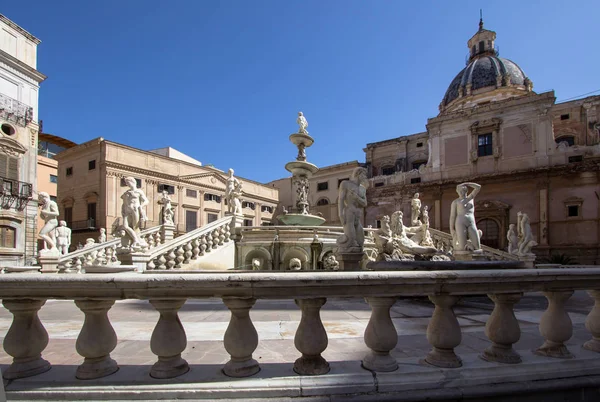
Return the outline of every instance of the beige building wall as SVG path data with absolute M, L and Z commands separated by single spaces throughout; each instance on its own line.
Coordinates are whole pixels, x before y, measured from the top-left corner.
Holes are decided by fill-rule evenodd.
M 59 163 L 59 182 L 58 199 L 62 217 L 71 215 L 71 226 L 73 230 L 73 245 L 84 243 L 85 238 L 98 236 L 99 228 L 106 228 L 109 235 L 116 220 L 121 217 L 121 196 L 126 189 L 122 181 L 123 177 L 134 176 L 150 201 L 147 209 L 148 227 L 160 224 L 160 200 L 163 187 L 171 192 L 170 196 L 175 212 L 175 221 L 178 234 L 206 225 L 210 220 L 223 217 L 227 209 L 225 198 L 225 185 L 227 173 L 215 168 L 172 158 L 98 138 L 62 152 L 56 156 Z M 270 223 L 278 201 L 278 190 L 244 178 L 236 176 L 243 184 L 242 202 L 245 224 L 249 226 L 258 226 Z M 96 217 L 91 216 L 94 209 Z
M 38 155 L 37 158 L 37 184 L 38 192 L 45 192 L 49 194 L 51 198 L 57 201 L 57 186 L 58 178 L 57 174 L 58 162 L 55 160 L 44 156 Z M 44 225 L 44 222 L 39 215 L 37 220 L 39 229 Z

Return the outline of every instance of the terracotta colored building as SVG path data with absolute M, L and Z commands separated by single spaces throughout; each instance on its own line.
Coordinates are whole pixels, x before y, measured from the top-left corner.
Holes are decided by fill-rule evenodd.
M 364 223 L 376 226 L 384 215 L 389 215 L 396 210 L 410 211 L 410 200 L 415 192 L 420 192 L 422 204 L 430 207 L 429 216 L 433 227 L 448 232 L 450 205 L 457 196 L 455 189 L 458 182 L 475 181 L 483 186 L 476 200 L 477 225 L 483 232 L 482 243 L 505 250 L 507 245 L 506 234 L 509 224 L 517 222 L 517 212 L 522 211 L 529 215 L 535 238 L 539 244 L 534 250 L 538 256 L 564 254 L 574 257 L 578 263 L 600 263 L 600 188 L 599 184 L 600 150 L 600 95 L 557 104 L 554 92 L 535 93 L 532 81 L 516 63 L 498 56 L 494 43 L 497 33 L 484 29 L 481 21 L 480 28 L 468 42 L 470 57 L 467 65 L 451 82 L 441 102 L 438 116 L 428 119 L 425 132 L 368 144 L 365 149 L 367 167 L 370 175 L 369 204 Z

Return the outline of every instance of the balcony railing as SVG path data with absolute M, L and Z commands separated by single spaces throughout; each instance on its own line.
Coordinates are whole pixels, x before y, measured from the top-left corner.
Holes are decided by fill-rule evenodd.
M 0 118 L 13 122 L 24 127 L 33 120 L 33 108 L 23 103 L 16 100 L 5 95 L 0 93 Z
M 578 366 L 577 371 L 561 372 L 559 378 L 591 375 L 584 366 L 598 367 L 600 347 L 600 268 L 548 269 L 503 269 L 503 264 L 498 262 L 496 270 L 475 270 L 392 272 L 303 272 L 211 273 L 180 275 L 145 274 L 141 275 L 47 275 L 17 274 L 3 275 L 0 281 L 0 299 L 14 317 L 3 343 L 4 351 L 14 359 L 10 367 L 3 371 L 4 378 L 11 380 L 38 375 L 49 370 L 52 363 L 42 358 L 49 339 L 38 313 L 48 299 L 72 300 L 85 316 L 76 344 L 76 351 L 85 359 L 80 366 L 63 368 L 71 373 L 67 384 L 61 384 L 51 375 L 51 387 L 24 390 L 18 399 L 40 399 L 65 400 L 65 395 L 74 400 L 89 398 L 103 388 L 122 398 L 126 391 L 138 399 L 155 399 L 170 378 L 169 384 L 182 383 L 181 395 L 207 397 L 206 384 L 186 384 L 186 379 L 172 379 L 186 374 L 191 367 L 182 356 L 187 344 L 185 328 L 178 317 L 178 312 L 188 299 L 220 298 L 231 312 L 229 325 L 224 334 L 223 345 L 231 359 L 221 369 L 228 377 L 246 377 L 255 375 L 268 364 L 252 358 L 260 341 L 250 313 L 257 299 L 294 299 L 302 315 L 293 341 L 299 355 L 293 366 L 295 373 L 312 376 L 301 380 L 287 379 L 286 389 L 315 392 L 320 387 L 336 387 L 346 393 L 388 392 L 402 383 L 402 378 L 411 373 L 405 368 L 400 370 L 397 358 L 389 353 L 397 346 L 398 333 L 389 312 L 398 297 L 427 296 L 435 307 L 425 332 L 431 349 L 424 357 L 425 366 L 411 365 L 420 374 L 419 381 L 435 376 L 437 388 L 455 387 L 460 392 L 465 379 L 453 372 L 464 365 L 457 349 L 461 344 L 461 326 L 452 308 L 463 295 L 488 295 L 495 307 L 486 324 L 485 333 L 490 341 L 487 348 L 481 347 L 482 360 L 469 366 L 483 375 L 471 374 L 469 385 L 478 385 L 484 377 L 503 370 L 498 363 L 512 363 L 515 374 L 520 366 L 535 363 L 536 370 L 527 373 L 526 378 L 512 381 L 531 381 L 550 378 L 550 372 L 544 368 L 569 357 Z M 149 343 L 157 359 L 146 377 L 147 386 L 137 385 L 144 378 L 137 373 L 127 381 L 97 381 L 75 384 L 72 375 L 81 380 L 94 380 L 117 372 L 119 365 L 111 356 L 118 340 L 108 313 L 115 301 L 124 299 L 147 299 L 160 314 Z M 365 351 L 362 361 L 345 361 L 344 372 L 335 372 L 321 379 L 315 376 L 327 374 L 331 367 L 323 355 L 328 345 L 328 335 L 319 312 L 329 297 L 364 296 L 372 310 L 364 335 Z M 541 317 L 539 346 L 531 352 L 513 348 L 522 333 L 513 309 L 524 293 L 541 290 L 548 301 L 548 307 Z M 575 290 L 588 290 L 596 303 L 587 317 L 586 327 L 592 334 L 575 340 L 583 349 L 566 344 L 572 336 L 573 325 L 564 305 Z M 240 384 L 239 379 L 231 380 L 219 390 L 245 389 L 253 385 L 254 395 L 278 384 L 286 363 L 278 363 L 277 374 L 267 368 L 256 382 Z M 364 368 L 368 384 L 353 384 Z M 196 373 L 204 369 L 194 360 Z M 54 352 L 44 357 L 59 359 Z M 61 393 L 50 398 L 54 388 Z
M 95 219 L 91 218 L 88 218 L 90 219 L 79 221 L 73 221 L 70 226 L 72 230 L 79 230 L 94 229 L 96 228 L 95 223 L 96 225 Z
M 0 177 L 0 196 L 9 196 L 17 198 L 26 199 L 32 199 L 32 187 L 31 183 L 22 182 L 20 181 L 2 177 Z

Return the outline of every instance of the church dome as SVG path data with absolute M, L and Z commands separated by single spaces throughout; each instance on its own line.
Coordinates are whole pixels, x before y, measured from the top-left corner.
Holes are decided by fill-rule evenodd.
M 479 100 L 493 100 L 499 98 L 513 97 L 531 92 L 532 88 L 532 82 L 518 65 L 510 60 L 499 57 L 494 45 L 496 33 L 483 28 L 483 21 L 480 21 L 479 30 L 468 42 L 470 53 L 469 61 L 466 67 L 458 73 L 449 86 L 440 105 L 440 112 L 452 111 L 462 105 L 471 104 L 476 96 Z M 494 91 L 491 99 L 487 96 L 477 96 Z M 493 96 L 502 91 L 504 96 Z

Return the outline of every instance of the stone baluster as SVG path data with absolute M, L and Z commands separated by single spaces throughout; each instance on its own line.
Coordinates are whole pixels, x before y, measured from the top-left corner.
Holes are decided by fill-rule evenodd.
M 365 299 L 371 307 L 372 311 L 371 316 L 364 335 L 364 341 L 370 350 L 362 361 L 363 367 L 369 370 L 380 372 L 388 372 L 396 370 L 398 367 L 397 360 L 390 355 L 390 351 L 394 349 L 397 343 L 397 332 L 391 319 L 390 314 L 390 309 L 396 301 L 396 297 L 369 297 Z
M 302 314 L 300 323 L 295 335 L 294 342 L 295 346 L 303 355 L 295 361 L 294 368 L 295 372 L 302 375 L 316 375 L 328 373 L 330 369 L 329 364 L 320 354 L 327 348 L 328 342 L 327 334 L 320 317 L 320 309 L 326 302 L 326 298 L 316 298 L 312 299 L 296 299 L 295 302 L 301 308 Z
M 192 255 L 192 245 L 190 241 L 183 246 L 184 254 L 184 259 L 183 264 L 186 264 L 190 263 Z
M 600 290 L 591 290 L 587 293 L 596 301 L 586 320 L 585 324 L 586 328 L 590 331 L 592 335 L 592 339 L 586 342 L 583 346 L 585 349 L 596 352 L 600 352 Z
M 200 249 L 199 254 L 200 256 L 204 255 L 207 249 L 207 244 L 206 235 L 202 235 L 201 237 L 200 244 Z
M 548 307 L 541 317 L 539 327 L 540 334 L 545 338 L 545 343 L 533 352 L 536 354 L 550 357 L 563 358 L 572 358 L 573 356 L 564 343 L 572 337 L 572 323 L 570 318 L 564 307 L 565 303 L 572 295 L 574 291 L 549 291 L 543 293 L 548 301 Z
M 50 370 L 51 366 L 49 362 L 42 358 L 42 353 L 48 343 L 48 333 L 39 319 L 38 314 L 39 309 L 45 304 L 45 300 L 27 299 L 3 299 L 3 306 L 13 314 L 13 321 L 4 339 L 3 344 L 4 349 L 7 354 L 13 357 L 13 361 L 9 368 L 3 373 L 3 377 L 9 380 L 37 375 Z
M 224 226 L 225 230 L 225 242 L 229 242 L 231 237 L 230 223 L 228 223 Z
M 76 257 L 75 259 L 75 263 L 74 268 L 75 272 L 80 273 L 82 269 L 83 263 L 83 257 Z
M 160 231 L 159 231 L 154 234 L 155 238 L 155 244 L 158 245 L 163 243 L 163 239 Z
M 167 268 L 166 264 L 167 260 L 164 253 L 162 254 L 161 254 L 157 260 L 157 269 L 162 270 L 166 270 Z
M 217 228 L 212 231 L 211 237 L 212 235 L 212 248 L 215 249 L 218 247 L 219 243 L 219 239 L 218 238 L 219 236 Z
M 154 248 L 155 246 L 154 240 L 155 241 L 153 234 L 148 234 L 144 236 L 144 237 L 147 243 L 148 247 L 149 250 Z
M 200 247 L 199 238 L 194 238 L 192 241 L 192 252 L 191 259 L 193 260 L 197 259 L 198 256 L 200 251 Z
M 76 349 L 79 354 L 84 357 L 84 362 L 77 368 L 76 375 L 77 379 L 93 379 L 107 376 L 117 371 L 119 367 L 116 362 L 110 356 L 117 343 L 117 337 L 107 315 L 109 310 L 115 302 L 114 300 L 103 300 L 81 299 L 74 302 L 85 315 L 84 323 L 76 342 Z
M 430 295 L 429 299 L 435 304 L 435 308 L 427 329 L 427 339 L 433 347 L 424 360 L 434 366 L 446 368 L 454 368 L 462 366 L 462 360 L 454 353 L 454 348 L 461 344 L 461 330 L 457 319 L 453 311 L 452 307 L 459 299 L 459 297 L 445 294 L 440 294 L 436 295 Z
M 152 259 L 147 263 L 146 268 L 148 270 L 152 270 L 156 269 L 155 259 Z
M 218 237 L 218 245 L 222 245 L 224 244 L 225 236 L 224 226 L 220 226 L 222 227 L 219 227 L 218 232 L 219 236 Z
M 522 293 L 513 293 L 511 294 L 489 294 L 488 297 L 495 303 L 494 309 L 487 322 L 485 328 L 485 333 L 493 344 L 485 349 L 481 356 L 484 360 L 503 363 L 521 363 L 521 356 L 513 349 L 512 345 L 516 343 L 520 338 L 521 333 L 518 321 L 514 315 L 513 306 L 522 298 Z
M 258 335 L 250 317 L 249 312 L 256 300 L 252 298 L 242 298 L 226 297 L 222 300 L 231 312 L 231 316 L 229 324 L 224 336 L 224 347 L 232 358 L 224 365 L 223 372 L 230 377 L 245 377 L 250 376 L 261 370 L 257 361 L 253 359 L 252 354 L 258 346 Z
M 181 268 L 182 266 L 182 264 L 185 258 L 184 255 L 184 251 L 182 246 L 180 246 L 175 249 L 176 258 L 175 259 L 175 268 Z
M 163 300 L 155 299 L 149 301 L 160 314 L 160 316 L 152 334 L 150 346 L 153 353 L 158 356 L 158 360 L 151 369 L 150 374 L 153 378 L 162 379 L 177 377 L 186 373 L 189 371 L 189 366 L 186 360 L 181 357 L 181 353 L 185 350 L 187 343 L 186 334 L 178 315 L 178 311 L 185 303 L 187 299 Z
M 169 253 L 166 256 L 167 261 L 166 264 L 167 270 L 170 270 L 174 268 L 176 264 L 176 258 L 175 249 L 171 249 Z

